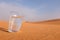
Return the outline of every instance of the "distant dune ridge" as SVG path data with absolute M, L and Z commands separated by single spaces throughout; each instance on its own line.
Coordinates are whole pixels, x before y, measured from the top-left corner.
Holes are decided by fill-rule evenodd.
M 52 19 L 48 20 L 47 18 L 47 20 L 35 21 L 25 21 L 28 22 L 37 22 L 35 23 L 43 22 L 47 22 L 56 21 L 60 21 L 60 19 Z

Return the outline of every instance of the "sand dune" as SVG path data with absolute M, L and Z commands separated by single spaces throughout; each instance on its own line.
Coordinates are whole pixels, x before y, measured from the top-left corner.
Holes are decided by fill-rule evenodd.
M 0 40 L 60 40 L 60 20 L 52 20 L 50 21 L 38 22 L 36 23 L 37 22 L 33 23 L 29 22 L 31 23 L 25 22 L 23 22 L 21 29 L 19 32 L 14 32 L 10 33 L 7 31 L 8 27 L 8 22 L 2 21 L 0 21 Z

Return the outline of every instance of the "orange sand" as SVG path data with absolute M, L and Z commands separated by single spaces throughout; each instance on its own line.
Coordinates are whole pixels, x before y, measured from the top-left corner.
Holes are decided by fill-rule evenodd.
M 8 26 L 8 22 L 2 21 L 0 21 L 0 40 L 60 40 L 60 20 L 54 20 L 56 21 L 51 21 L 39 22 L 40 23 L 36 22 L 38 23 L 32 23 L 24 22 L 22 26 L 20 31 L 19 32 L 15 32 L 9 33 L 7 30 Z

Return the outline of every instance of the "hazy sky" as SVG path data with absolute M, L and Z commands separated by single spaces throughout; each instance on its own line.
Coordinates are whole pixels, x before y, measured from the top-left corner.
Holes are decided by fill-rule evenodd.
M 60 0 L 0 0 L 0 19 L 3 20 L 8 20 L 10 15 L 11 11 L 15 11 L 21 15 L 25 16 L 25 18 L 23 19 L 30 21 L 36 21 L 50 19 L 55 19 L 60 18 Z

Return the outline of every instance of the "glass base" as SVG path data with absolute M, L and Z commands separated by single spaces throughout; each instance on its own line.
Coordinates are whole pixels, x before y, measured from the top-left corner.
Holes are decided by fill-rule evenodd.
M 8 30 L 8 32 L 17 32 L 19 30 Z

